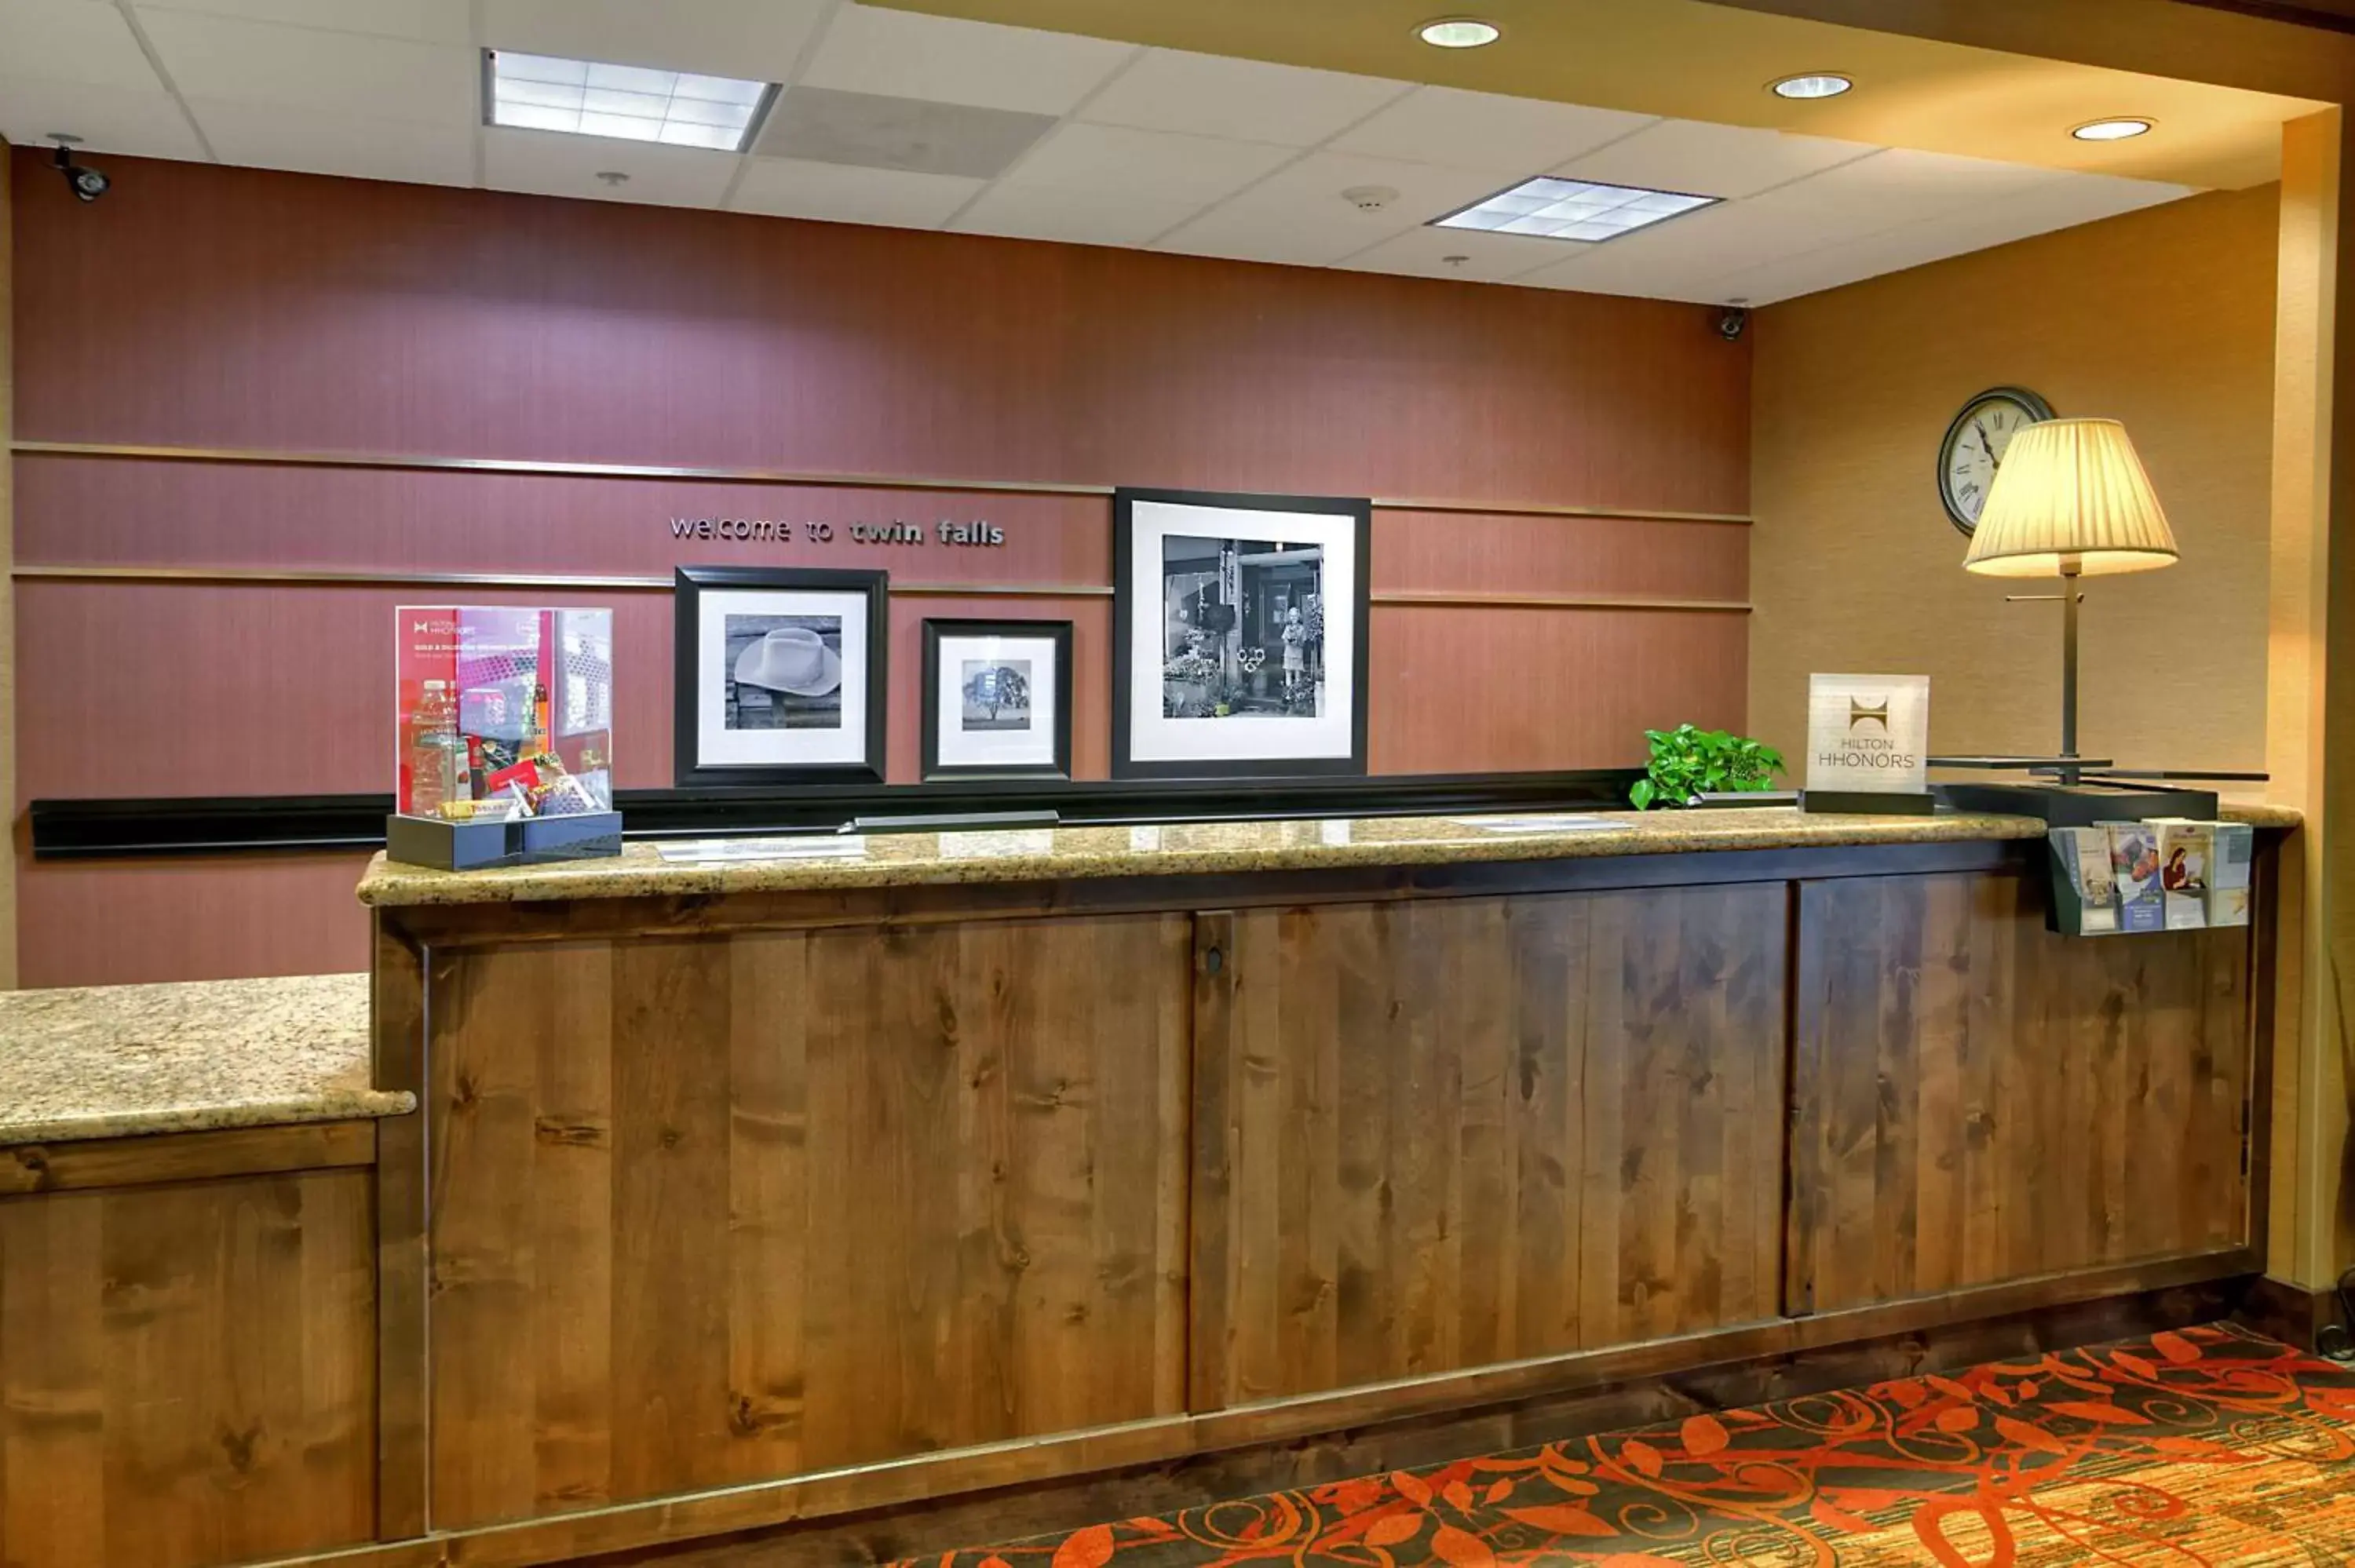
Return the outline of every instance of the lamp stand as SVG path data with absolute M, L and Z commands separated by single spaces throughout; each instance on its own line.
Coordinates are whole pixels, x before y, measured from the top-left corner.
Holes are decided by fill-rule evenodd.
M 2061 557 L 2063 609 L 2061 758 L 2073 760 L 2079 756 L 2077 742 L 2080 593 L 2076 584 L 2083 569 L 2080 557 L 2073 555 Z M 2060 771 L 2059 783 L 2072 788 L 2082 782 L 2082 770 L 2070 765 Z

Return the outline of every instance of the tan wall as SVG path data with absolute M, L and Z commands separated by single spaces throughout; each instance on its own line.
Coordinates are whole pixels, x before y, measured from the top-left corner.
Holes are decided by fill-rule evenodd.
M 1802 764 L 1806 678 L 1817 670 L 1930 674 L 1933 748 L 1943 753 L 2046 751 L 2058 744 L 2060 606 L 2004 603 L 2006 592 L 2050 592 L 2051 585 L 1976 577 L 1960 567 L 1966 542 L 1946 519 L 1934 488 L 1935 450 L 1950 418 L 1972 395 L 1992 385 L 2026 385 L 2064 414 L 2121 418 L 2146 461 L 2184 554 L 2175 568 L 2089 582 L 2083 625 L 2082 750 L 2126 764 L 2256 769 L 2265 766 L 2266 644 L 2277 189 L 2205 196 L 1764 308 L 1754 314 L 1753 599 L 1749 711 L 1752 728 Z

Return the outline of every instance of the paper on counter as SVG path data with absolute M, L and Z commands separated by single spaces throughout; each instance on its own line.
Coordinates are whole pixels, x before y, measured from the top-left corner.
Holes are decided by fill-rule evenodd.
M 1624 823 L 1610 818 L 1588 814 L 1541 814 L 1449 819 L 1455 824 L 1499 833 L 1529 834 L 1615 830 L 1625 827 Z
M 661 842 L 656 846 L 661 858 L 667 863 L 718 863 L 863 858 L 868 851 L 864 835 L 806 837 L 778 837 L 690 840 Z

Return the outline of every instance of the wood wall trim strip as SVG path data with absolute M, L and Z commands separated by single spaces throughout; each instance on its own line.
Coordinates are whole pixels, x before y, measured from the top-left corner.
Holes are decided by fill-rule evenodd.
M 670 577 L 506 573 L 460 573 L 343 570 L 313 568 L 187 567 L 157 566 L 27 566 L 13 569 L 17 579 L 159 582 L 196 585 L 262 585 L 469 587 L 506 589 L 548 588 L 566 591 L 671 592 L 675 582 Z M 893 582 L 890 592 L 899 597 L 1110 598 L 1114 590 L 1108 585 L 1070 584 L 1004 585 L 939 582 Z
M 519 573 L 460 573 L 94 565 L 16 567 L 11 575 L 21 580 L 170 582 L 195 585 L 263 585 L 469 587 L 511 589 L 548 588 L 562 591 L 669 592 L 674 585 L 669 577 Z M 1610 594 L 1508 594 L 1450 591 L 1375 590 L 1369 599 L 1376 606 L 1495 609 L 1597 609 L 1748 614 L 1754 609 L 1748 601 Z M 1110 585 L 1079 584 L 1017 585 L 894 581 L 890 591 L 901 598 L 1111 598 L 1116 590 Z
M 408 471 L 442 471 L 634 480 L 684 481 L 1007 494 L 1112 496 L 1114 487 L 1102 484 L 815 472 L 782 469 L 616 464 L 413 455 L 27 440 L 11 440 L 8 450 L 19 454 L 290 467 L 321 467 Z M 1455 499 L 1374 498 L 1377 510 L 1621 519 L 1668 523 L 1751 524 L 1749 514 L 1528 503 L 1498 503 Z
M 1783 1319 L 1238 1407 L 984 1446 L 438 1536 L 426 1542 L 406 1542 L 282 1560 L 268 1568 L 407 1568 L 419 1563 L 463 1563 L 467 1568 L 525 1568 L 908 1504 L 960 1492 L 1036 1484 L 1090 1472 L 1169 1462 L 1189 1455 L 1275 1444 L 1368 1425 L 1560 1394 L 1604 1383 L 1658 1376 L 1696 1366 L 1768 1358 L 2207 1282 L 2254 1277 L 2260 1263 L 2247 1248 L 2235 1248 L 2019 1282 L 1799 1319 Z
M 0 1197 L 367 1165 L 376 1160 L 376 1123 L 369 1119 L 21 1145 L 0 1150 Z
M 1562 609 L 1748 614 L 1754 609 L 1748 601 L 1628 595 L 1523 594 L 1440 591 L 1395 590 L 1371 593 L 1372 604 L 1405 607 L 1444 607 L 1490 609 Z

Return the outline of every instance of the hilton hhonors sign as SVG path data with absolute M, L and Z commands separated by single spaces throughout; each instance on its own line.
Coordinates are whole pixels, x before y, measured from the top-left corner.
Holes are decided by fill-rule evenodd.
M 1817 674 L 1810 676 L 1809 725 L 1806 789 L 1820 791 L 1919 794 L 1926 791 L 1929 679 L 1915 675 Z

